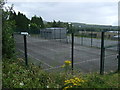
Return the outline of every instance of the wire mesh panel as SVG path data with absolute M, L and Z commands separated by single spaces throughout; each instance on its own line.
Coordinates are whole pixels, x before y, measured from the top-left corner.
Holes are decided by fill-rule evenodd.
M 44 67 L 44 69 L 49 70 L 49 69 L 53 69 L 58 67 L 61 68 L 61 67 L 64 63 L 65 60 L 70 60 L 70 44 L 66 43 L 67 39 L 66 38 L 61 38 L 53 35 L 55 35 L 54 33 L 55 33 L 53 29 L 53 33 L 51 36 L 50 36 L 48 31 L 43 30 L 39 33 L 41 34 L 30 34 L 30 36 L 27 36 L 27 43 L 28 55 L 33 58 L 35 58 L 31 61 L 34 62 L 41 63 Z M 62 33 L 62 29 L 60 32 Z M 57 34 L 58 34 L 57 30 L 56 33 Z M 60 36 L 62 37 L 62 35 Z M 48 37 L 49 35 L 49 39 Z
M 92 38 L 91 37 L 91 33 L 89 30 L 88 32 L 86 31 L 82 32 L 84 31 L 79 32 L 83 34 L 82 36 L 81 34 L 78 40 L 76 40 L 77 37 L 74 35 L 75 38 L 74 39 L 75 43 L 74 44 L 74 67 L 75 69 L 80 71 L 83 72 L 95 72 L 93 71 L 98 72 L 99 70 L 100 55 L 100 49 L 98 48 L 91 47 L 92 44 L 96 42 L 91 42 L 95 40 Z M 79 42 L 80 42 L 80 44 L 76 44 Z
M 15 43 L 16 49 L 17 52 L 19 56 L 24 57 L 24 53 L 23 55 L 24 51 L 24 40 L 23 35 L 18 34 L 14 34 Z M 22 53 L 21 54 L 21 52 L 22 52 Z
M 108 31 L 106 32 L 105 32 L 104 36 L 105 50 L 105 65 L 104 63 L 105 67 L 105 71 L 107 72 L 108 71 L 116 71 L 117 69 L 117 61 L 118 63 L 117 59 L 118 61 L 117 56 L 117 52 L 118 54 L 117 50 L 118 46 L 118 42 L 117 38 L 113 37 L 115 36 L 119 33 L 116 33 L 116 31 Z
M 101 58 L 105 59 L 104 60 L 104 68 L 105 72 L 108 72 L 112 70 L 114 71 L 117 70 L 117 57 L 116 59 L 117 53 L 117 40 L 116 40 L 112 38 L 109 37 L 111 36 L 106 36 L 109 34 L 105 32 L 104 37 L 104 47 L 101 47 L 101 44 L 103 44 L 101 40 L 102 38 L 101 33 L 102 35 L 102 32 L 88 31 L 81 31 L 80 33 L 84 34 L 82 35 L 84 36 L 81 36 L 79 40 L 81 40 L 81 44 L 78 45 L 78 44 L 80 41 L 77 42 L 76 38 L 77 38 L 74 34 L 74 61 L 75 65 L 74 65 L 76 69 L 78 69 L 84 72 L 91 72 L 95 71 L 96 72 L 100 71 Z M 105 56 L 101 56 L 102 53 L 104 53 L 104 52 L 102 52 L 101 53 L 102 48 L 105 48 Z
M 92 31 L 92 46 L 94 47 L 101 48 L 101 32 L 94 31 L 93 33 Z
M 105 32 L 104 35 L 104 44 L 101 48 L 102 41 L 101 43 L 102 35 L 101 37 L 101 32 L 90 31 L 78 32 L 81 33 L 76 35 L 75 32 L 72 37 L 72 34 L 67 34 L 63 36 L 61 35 L 65 32 L 61 30 L 56 32 L 54 28 L 53 31 L 46 31 L 44 30 L 40 31 L 36 34 L 31 34 L 27 36 L 27 48 L 29 59 L 28 61 L 35 63 L 36 65 L 40 65 L 42 67 L 46 70 L 64 70 L 60 67 L 65 64 L 63 63 L 67 60 L 72 61 L 73 59 L 73 64 L 74 70 L 77 70 L 83 72 L 98 72 L 100 71 L 101 59 L 102 58 L 104 59 L 104 68 L 105 72 L 108 72 L 112 70 L 114 71 L 117 70 L 117 40 L 113 38 L 108 34 L 110 32 Z M 18 35 L 14 35 L 16 43 L 16 49 L 23 53 L 22 55 L 24 58 L 24 42 L 23 35 L 17 34 Z M 101 53 L 102 47 L 105 51 L 105 52 L 102 57 L 101 55 L 103 55 Z M 80 34 L 82 33 L 83 35 Z
M 86 46 L 90 47 L 88 46 L 93 47 L 100 48 L 101 46 L 101 32 L 93 31 L 87 31 L 83 30 L 85 31 L 79 31 L 76 36 L 76 34 L 75 33 L 74 39 L 74 43 L 78 45 Z M 69 43 L 71 43 L 72 42 L 71 37 L 71 35 L 68 35 L 67 38 Z
M 118 42 L 118 38 L 116 36 L 119 34 L 115 31 L 107 31 L 107 33 L 106 31 L 104 36 L 105 38 L 105 42 L 104 40 L 105 44 L 106 49 L 117 51 Z

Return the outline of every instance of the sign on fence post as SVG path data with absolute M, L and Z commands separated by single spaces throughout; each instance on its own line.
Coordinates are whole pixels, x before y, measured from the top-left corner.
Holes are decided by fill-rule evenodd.
M 102 31 L 101 36 L 101 51 L 100 64 L 100 74 L 103 75 L 104 73 L 104 61 L 105 53 L 104 40 L 104 31 Z
M 28 35 L 28 33 L 26 32 L 21 32 L 22 35 L 24 35 L 24 47 L 25 57 L 25 61 L 26 67 L 28 65 L 27 52 L 27 44 L 26 39 L 26 35 Z

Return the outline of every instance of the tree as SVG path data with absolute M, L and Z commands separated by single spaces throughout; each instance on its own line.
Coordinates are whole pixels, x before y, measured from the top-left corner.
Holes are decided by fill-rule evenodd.
M 46 28 L 52 27 L 52 22 L 47 22 L 45 25 Z
M 9 20 L 13 20 L 16 21 L 16 16 L 17 16 L 15 11 L 11 12 L 10 11 L 10 15 Z
M 15 28 L 15 22 L 12 20 L 10 20 L 10 16 L 11 18 L 10 14 L 13 10 L 9 8 L 10 9 L 6 9 L 6 11 L 2 9 L 2 53 L 3 59 L 5 57 L 6 58 L 10 58 L 14 56 L 15 48 L 14 40 L 13 35 L 13 31 Z
M 37 25 L 38 24 L 32 23 L 31 22 L 30 27 L 29 33 L 34 33 L 35 34 L 39 33 L 39 29 Z
M 60 21 L 56 22 L 54 19 L 53 22 L 47 22 L 47 24 L 45 24 L 45 27 L 49 28 L 50 27 L 62 27 L 67 28 L 68 27 L 68 23 L 64 23 Z
M 40 22 L 41 28 L 45 28 L 42 17 L 40 17 Z
M 55 20 L 54 20 L 52 24 L 52 27 L 57 27 L 57 24 Z
M 28 26 L 30 22 L 30 20 L 23 14 L 19 12 L 18 11 L 18 15 L 17 15 L 13 18 L 15 19 L 17 28 L 16 27 L 17 31 L 21 31 L 19 32 L 24 31 L 28 31 L 29 27 Z M 15 13 L 14 14 L 15 16 Z
M 41 17 L 37 17 L 36 15 L 31 18 L 31 23 L 35 23 L 38 27 L 40 30 L 40 28 L 44 28 L 44 24 L 42 18 Z

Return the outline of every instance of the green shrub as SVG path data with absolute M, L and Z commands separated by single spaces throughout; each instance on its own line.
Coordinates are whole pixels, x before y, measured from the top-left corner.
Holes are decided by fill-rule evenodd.
M 118 78 L 118 73 L 111 74 L 99 75 L 98 73 L 84 74 L 77 72 L 72 75 L 71 73 L 61 72 L 58 73 L 54 72 L 46 72 L 40 68 L 32 64 L 29 64 L 29 67 L 24 67 L 26 66 L 22 63 L 25 63 L 23 59 L 19 58 L 15 59 L 9 59 L 3 60 L 3 78 L 2 77 L 3 88 L 65 88 L 70 88 L 72 85 L 72 88 L 118 88 L 119 83 Z
M 92 74 L 87 74 L 85 78 L 88 80 L 87 85 L 86 87 L 91 88 L 117 88 L 118 86 L 118 73 L 112 74 L 101 75 L 97 73 L 90 73 Z
M 13 33 L 15 29 L 15 21 L 10 20 L 8 19 L 12 16 L 10 16 L 12 12 L 12 7 L 8 9 L 10 9 L 11 10 L 6 9 L 6 11 L 2 9 L 2 54 L 3 58 L 12 58 L 14 55 L 15 50 L 15 46 L 14 42 Z

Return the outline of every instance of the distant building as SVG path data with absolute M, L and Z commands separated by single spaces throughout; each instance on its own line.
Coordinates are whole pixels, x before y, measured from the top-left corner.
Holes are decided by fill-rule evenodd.
M 40 33 L 41 37 L 48 39 L 64 39 L 68 36 L 67 35 L 66 36 L 67 32 L 66 28 L 54 27 L 56 28 L 48 28 L 40 30 Z

